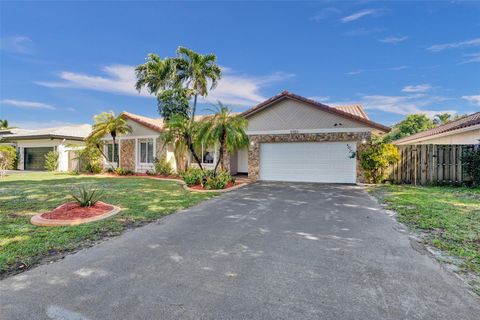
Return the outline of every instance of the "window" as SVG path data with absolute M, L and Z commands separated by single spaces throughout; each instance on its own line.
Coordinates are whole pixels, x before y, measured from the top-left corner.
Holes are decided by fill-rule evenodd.
M 202 163 L 205 164 L 213 164 L 215 159 L 215 153 L 214 148 L 205 148 L 202 144 Z
M 107 143 L 106 148 L 107 146 L 106 154 L 107 152 L 107 158 L 109 162 L 118 162 L 118 143 L 115 143 L 115 145 L 112 143 Z
M 154 146 L 152 138 L 147 140 L 143 140 L 139 141 L 140 163 L 153 163 L 154 161 L 154 152 L 153 148 Z

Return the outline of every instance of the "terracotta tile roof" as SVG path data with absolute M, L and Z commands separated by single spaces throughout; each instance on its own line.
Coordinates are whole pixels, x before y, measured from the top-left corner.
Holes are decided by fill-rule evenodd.
M 278 94 L 251 108 L 242 113 L 243 116 L 247 118 L 260 111 L 274 104 L 275 103 L 284 99 L 290 99 L 303 102 L 312 106 L 320 109 L 327 112 L 345 117 L 355 121 L 360 122 L 366 124 L 366 125 L 384 132 L 389 132 L 390 128 L 388 127 L 370 120 L 362 116 L 350 113 L 334 107 L 331 107 L 313 100 L 291 93 L 286 90 Z
M 361 117 L 366 119 L 369 120 L 369 118 L 367 114 L 365 112 L 362 106 L 363 105 L 349 105 L 333 106 L 333 108 L 349 113 L 353 115 Z
M 402 138 L 393 142 L 395 144 L 400 144 L 419 139 L 429 137 L 448 132 L 450 132 L 461 129 L 477 125 L 480 125 L 480 112 L 476 112 L 476 113 L 466 116 L 454 121 L 438 126 L 437 127 Z
M 143 125 L 151 129 L 156 131 L 161 132 L 163 131 L 164 123 L 163 118 L 151 118 L 143 116 L 138 115 L 124 111 L 121 114 L 122 117 L 126 118 Z

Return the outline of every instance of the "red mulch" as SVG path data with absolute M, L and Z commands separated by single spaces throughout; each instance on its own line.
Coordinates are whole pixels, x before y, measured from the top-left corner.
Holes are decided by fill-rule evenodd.
M 128 175 L 121 176 L 115 173 L 103 173 L 99 175 L 107 175 L 115 177 L 136 177 L 134 176 L 141 177 L 153 177 L 171 179 L 175 179 L 180 180 L 180 177 L 176 175 L 161 175 L 157 174 L 153 175 L 149 175 L 145 173 L 136 173 Z
M 114 208 L 113 206 L 99 201 L 95 205 L 88 207 L 81 207 L 75 202 L 69 202 L 51 211 L 42 214 L 41 217 L 47 219 L 71 220 L 80 219 L 84 219 L 93 217 L 101 215 L 110 211 Z
M 200 185 L 193 185 L 195 186 L 190 186 L 190 188 L 198 190 L 207 190 Z M 218 190 L 223 190 L 233 187 L 235 184 L 231 182 L 228 182 L 225 188 L 226 189 L 220 189 Z

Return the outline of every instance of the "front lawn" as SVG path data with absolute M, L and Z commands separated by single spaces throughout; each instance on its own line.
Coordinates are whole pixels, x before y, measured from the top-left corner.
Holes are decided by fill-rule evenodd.
M 15 174 L 0 180 L 0 278 L 10 273 L 28 268 L 47 257 L 60 254 L 90 245 L 95 241 L 105 237 L 117 235 L 127 228 L 141 225 L 195 204 L 214 196 L 210 193 L 194 193 L 185 191 L 178 183 L 173 182 L 134 177 L 130 178 L 117 178 L 47 173 L 29 173 L 27 174 Z M 37 213 L 50 210 L 67 201 L 71 201 L 70 193 L 82 185 L 93 186 L 105 190 L 105 197 L 103 201 L 119 206 L 123 209 L 118 215 L 102 221 L 71 227 L 38 227 L 30 224 L 30 217 Z
M 398 220 L 413 228 L 426 232 L 425 242 L 430 245 L 446 251 L 453 256 L 462 257 L 465 262 L 465 267 L 480 274 L 480 188 L 472 189 L 456 187 L 419 187 L 403 185 L 385 185 L 372 188 L 372 192 L 387 204 L 388 208 L 398 213 Z

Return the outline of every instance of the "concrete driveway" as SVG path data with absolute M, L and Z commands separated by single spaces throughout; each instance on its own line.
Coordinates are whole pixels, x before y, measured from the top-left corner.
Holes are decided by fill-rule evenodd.
M 290 319 L 478 319 L 480 312 L 480 299 L 466 289 L 460 281 L 425 254 L 412 248 L 407 235 L 360 187 L 350 186 L 311 184 L 256 183 L 232 193 L 228 193 L 189 209 L 67 257 L 62 261 L 39 267 L 0 282 L 0 319 Z

